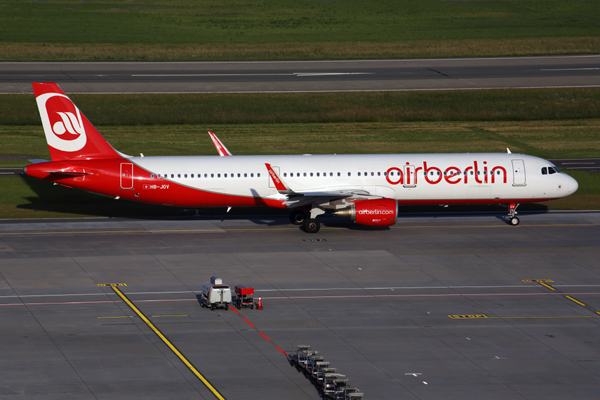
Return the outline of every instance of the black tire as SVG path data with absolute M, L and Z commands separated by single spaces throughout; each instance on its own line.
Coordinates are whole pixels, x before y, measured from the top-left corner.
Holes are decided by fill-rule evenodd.
M 303 224 L 306 219 L 306 215 L 304 211 L 300 210 L 293 210 L 290 214 L 290 220 L 294 225 L 298 225 L 299 226 Z
M 513 218 L 510 218 L 509 223 L 510 225 L 515 226 L 519 225 L 520 221 L 519 218 L 515 217 L 511 217 Z
M 312 234 L 319 232 L 320 228 L 320 222 L 315 219 L 308 219 L 304 221 L 304 225 L 303 225 L 305 232 L 310 233 L 314 233 Z

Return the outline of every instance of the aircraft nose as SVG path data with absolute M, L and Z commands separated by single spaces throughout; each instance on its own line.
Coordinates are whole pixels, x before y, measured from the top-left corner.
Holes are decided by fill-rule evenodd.
M 568 175 L 564 174 L 565 176 L 565 181 L 563 185 L 564 189 L 568 194 L 569 195 L 575 193 L 578 189 L 578 182 L 572 177 Z

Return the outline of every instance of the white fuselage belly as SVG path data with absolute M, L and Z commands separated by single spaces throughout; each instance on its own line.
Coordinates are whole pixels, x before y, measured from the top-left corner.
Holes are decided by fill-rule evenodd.
M 278 193 L 267 172 L 265 163 L 270 163 L 285 183 L 295 191 L 350 190 L 365 190 L 372 194 L 404 201 L 465 200 L 540 199 L 558 198 L 567 196 L 576 190 L 576 181 L 564 174 L 542 175 L 541 168 L 553 165 L 544 159 L 518 154 L 475 153 L 471 154 L 416 154 L 370 155 L 230 156 L 225 157 L 199 156 L 175 157 L 134 157 L 130 159 L 133 163 L 166 180 L 194 189 L 227 195 L 285 200 L 285 196 Z

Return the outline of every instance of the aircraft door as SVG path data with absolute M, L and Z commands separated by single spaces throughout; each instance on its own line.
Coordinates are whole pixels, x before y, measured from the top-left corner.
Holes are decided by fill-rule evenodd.
M 404 181 L 403 186 L 406 188 L 412 188 L 416 187 L 416 176 L 415 167 L 412 165 L 405 165 L 403 168 L 403 175 L 404 173 L 403 180 Z
M 134 184 L 133 183 L 133 163 L 121 163 L 120 168 L 120 188 L 128 190 L 133 189 Z
M 276 188 L 272 178 L 271 178 L 270 174 L 266 174 L 268 175 L 269 183 L 269 188 Z M 277 166 L 270 166 L 277 175 L 278 176 L 280 176 L 280 168 Z
M 526 175 L 524 161 L 522 160 L 512 160 L 513 174 L 513 186 L 526 186 Z

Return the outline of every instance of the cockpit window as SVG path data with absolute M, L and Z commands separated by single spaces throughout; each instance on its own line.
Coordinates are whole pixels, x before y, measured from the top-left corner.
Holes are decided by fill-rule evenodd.
M 541 170 L 542 175 L 547 175 L 547 167 L 543 167 Z
M 555 167 L 548 167 L 549 173 L 549 174 L 553 174 L 557 172 L 554 168 Z

